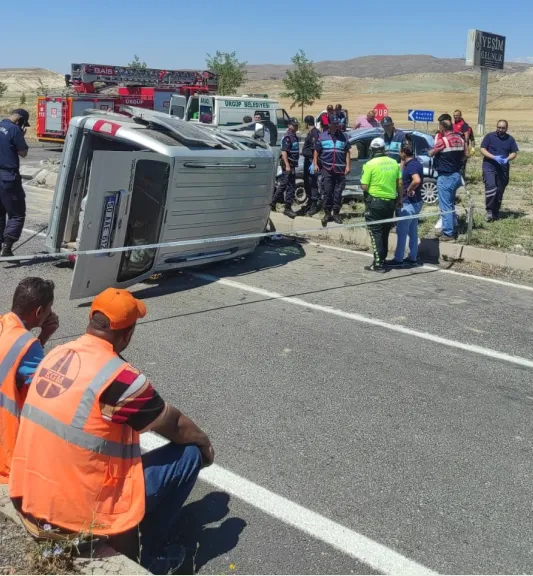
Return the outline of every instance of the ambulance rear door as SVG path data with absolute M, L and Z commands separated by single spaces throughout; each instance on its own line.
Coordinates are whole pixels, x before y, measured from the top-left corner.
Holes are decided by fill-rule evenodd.
M 158 243 L 163 223 L 166 217 L 166 200 L 173 159 L 166 156 L 148 152 L 94 151 L 83 219 L 80 228 L 80 238 L 77 257 L 71 285 L 70 300 L 91 297 L 108 287 L 128 287 L 150 276 L 156 260 L 157 249 L 148 249 L 108 252 L 83 255 L 83 251 L 117 248 L 127 246 L 144 246 Z

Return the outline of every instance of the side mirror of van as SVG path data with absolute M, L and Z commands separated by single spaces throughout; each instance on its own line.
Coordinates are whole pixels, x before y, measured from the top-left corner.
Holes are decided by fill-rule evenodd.
M 261 125 L 256 125 L 254 132 L 254 137 L 258 139 L 264 139 L 265 133 L 264 127 Z

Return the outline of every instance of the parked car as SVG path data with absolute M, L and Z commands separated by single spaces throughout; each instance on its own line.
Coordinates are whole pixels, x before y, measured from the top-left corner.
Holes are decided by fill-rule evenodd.
M 381 127 L 353 130 L 345 132 L 352 146 L 351 172 L 348 177 L 343 195 L 343 201 L 363 201 L 363 192 L 360 183 L 363 165 L 369 160 L 369 150 L 371 141 L 377 137 L 383 137 L 384 130 Z M 410 129 L 402 129 L 406 134 L 410 135 L 414 146 L 414 153 L 422 163 L 424 171 L 424 178 L 422 188 L 423 201 L 428 204 L 434 204 L 438 201 L 437 185 L 436 181 L 437 173 L 433 167 L 433 160 L 429 157 L 428 152 L 434 145 L 434 137 L 430 134 Z M 297 204 L 303 204 L 308 200 L 303 185 L 303 170 L 304 160 L 301 156 L 296 173 L 297 183 L 296 200 Z M 281 173 L 281 168 L 278 168 L 278 178 Z

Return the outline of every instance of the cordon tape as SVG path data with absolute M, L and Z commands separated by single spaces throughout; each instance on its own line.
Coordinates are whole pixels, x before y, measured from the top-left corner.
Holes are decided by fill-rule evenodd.
M 48 259 L 68 259 L 73 255 L 79 256 L 84 255 L 104 255 L 119 252 L 129 252 L 137 250 L 147 250 L 161 248 L 192 246 L 200 244 L 232 241 L 236 240 L 257 239 L 280 235 L 280 231 L 267 232 L 227 236 L 174 241 L 151 244 L 76 251 L 64 251 L 56 253 L 46 253 L 22 255 L 7 257 L 0 257 L 0 262 L 16 261 L 14 262 Z M 407 220 L 437 217 L 447 214 L 454 214 L 455 210 L 444 212 L 431 212 L 372 221 L 364 221 L 343 225 L 337 225 L 330 229 L 345 229 L 362 228 L 389 223 L 394 223 Z M 315 232 L 326 232 L 327 228 L 320 227 L 293 231 L 294 234 L 305 234 Z M 290 235 L 286 231 L 283 235 Z

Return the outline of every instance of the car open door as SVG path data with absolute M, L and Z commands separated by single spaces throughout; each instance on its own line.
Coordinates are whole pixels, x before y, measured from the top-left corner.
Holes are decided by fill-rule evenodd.
M 80 228 L 79 252 L 90 250 L 154 244 L 158 242 L 166 208 L 166 199 L 172 159 L 162 155 L 146 152 L 94 151 L 83 218 Z M 127 287 L 151 275 L 156 259 L 157 249 L 101 253 L 92 255 L 78 254 L 71 283 L 70 300 L 93 296 L 109 286 Z
M 186 97 L 182 95 L 172 94 L 170 101 L 170 109 L 169 111 L 170 115 L 174 116 L 180 119 L 185 119 L 186 101 Z

